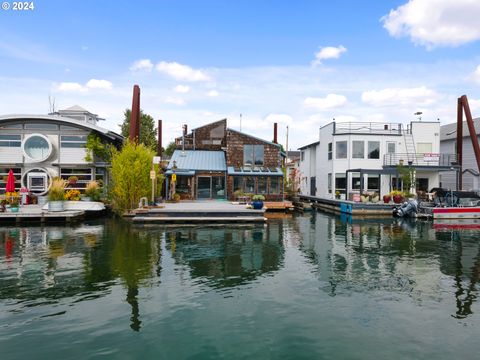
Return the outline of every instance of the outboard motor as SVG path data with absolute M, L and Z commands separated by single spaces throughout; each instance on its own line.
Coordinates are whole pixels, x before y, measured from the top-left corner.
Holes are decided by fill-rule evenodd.
M 417 200 L 411 200 L 409 201 L 404 203 L 400 206 L 397 207 L 393 209 L 393 216 L 398 217 L 412 217 L 417 213 L 418 209 L 418 204 Z

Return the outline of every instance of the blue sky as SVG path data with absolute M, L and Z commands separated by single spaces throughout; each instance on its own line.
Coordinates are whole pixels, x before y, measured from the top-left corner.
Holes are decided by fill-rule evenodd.
M 142 91 L 141 107 L 155 118 L 164 120 L 166 142 L 177 135 L 183 123 L 189 123 L 189 129 L 227 116 L 230 127 L 239 128 L 239 114 L 243 113 L 242 130 L 270 140 L 274 121 L 280 122 L 280 137 L 284 138 L 286 125 L 290 128 L 289 147 L 294 148 L 316 140 L 317 129 L 334 118 L 338 121 L 365 121 L 410 122 L 415 111 L 422 111 L 424 119 L 454 122 L 456 98 L 465 93 L 469 96 L 474 115 L 480 113 L 480 32 L 476 23 L 480 15 L 480 2 L 469 0 L 323 1 L 51 1 L 34 1 L 34 11 L 0 10 L 0 97 L 0 113 L 48 113 L 48 95 L 54 97 L 58 108 L 80 105 L 108 119 L 102 125 L 116 131 L 125 108 L 131 106 L 132 85 L 139 84 Z

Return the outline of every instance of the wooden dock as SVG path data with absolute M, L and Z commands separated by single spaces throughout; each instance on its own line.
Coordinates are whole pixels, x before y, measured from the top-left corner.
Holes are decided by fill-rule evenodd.
M 356 202 L 338 199 L 332 199 L 312 196 L 300 195 L 300 200 L 310 202 L 313 208 L 319 209 L 339 214 L 343 213 L 348 215 L 369 216 L 392 216 L 392 211 L 396 204 L 386 204 L 378 202 L 376 203 L 368 203 Z
M 19 212 L 12 212 L 8 209 L 4 212 L 0 212 L 0 222 L 7 223 L 27 223 L 38 222 L 42 223 L 49 222 L 64 222 L 69 223 L 81 220 L 85 216 L 85 212 L 81 210 L 73 210 L 57 212 L 50 212 L 42 209 L 40 205 L 24 205 L 20 207 Z
M 197 223 L 261 223 L 266 221 L 264 214 L 265 210 L 259 210 L 247 209 L 245 205 L 235 205 L 225 201 L 193 201 L 191 202 L 168 203 L 162 208 L 157 208 L 137 209 L 132 220 L 135 223 L 156 223 L 169 224 L 176 223 L 180 224 Z

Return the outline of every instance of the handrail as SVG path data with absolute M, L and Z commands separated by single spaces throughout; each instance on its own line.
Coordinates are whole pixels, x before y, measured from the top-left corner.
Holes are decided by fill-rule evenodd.
M 347 122 L 343 123 L 335 123 L 334 134 L 349 133 L 389 134 L 402 135 L 402 129 L 403 125 L 400 123 L 390 123 L 368 122 Z
M 444 167 L 457 165 L 457 155 L 453 154 L 421 153 L 410 154 L 406 153 L 392 153 L 390 154 L 385 154 L 383 161 L 383 166 L 395 166 L 399 165 L 408 166 L 442 166 Z

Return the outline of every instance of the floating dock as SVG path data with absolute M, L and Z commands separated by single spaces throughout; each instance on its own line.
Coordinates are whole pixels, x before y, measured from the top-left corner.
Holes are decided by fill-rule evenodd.
M 376 203 L 364 202 L 356 202 L 338 199 L 333 199 L 303 195 L 299 195 L 300 201 L 309 202 L 313 208 L 320 209 L 339 214 L 343 213 L 348 215 L 369 216 L 392 216 L 393 208 L 399 204 L 386 204 L 378 202 Z
M 191 223 L 253 223 L 264 222 L 267 220 L 264 215 L 265 210 L 259 210 L 247 209 L 245 205 L 232 204 L 225 201 L 196 201 L 192 202 L 166 203 L 162 208 L 155 208 L 137 209 L 132 219 L 133 223 L 158 223 L 169 224 L 176 223 L 180 224 Z
M 4 212 L 0 212 L 0 223 L 8 222 L 23 223 L 27 223 L 38 222 L 42 223 L 49 222 L 64 222 L 69 223 L 78 221 L 84 218 L 85 212 L 81 210 L 72 210 L 56 212 L 50 212 L 42 209 L 41 205 L 24 205 L 20 207 L 18 212 L 12 212 L 8 209 Z

